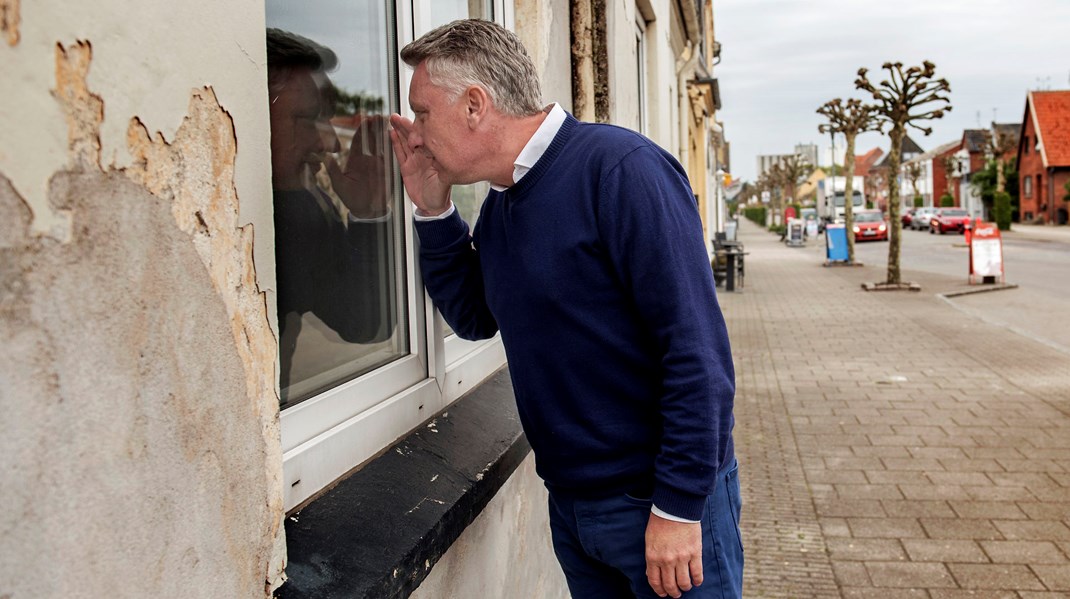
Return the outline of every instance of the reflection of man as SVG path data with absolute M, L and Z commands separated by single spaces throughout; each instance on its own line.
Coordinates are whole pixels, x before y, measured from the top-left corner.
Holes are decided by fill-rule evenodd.
M 734 376 L 726 329 L 719 309 L 691 189 L 679 162 L 645 138 L 621 128 L 578 122 L 556 105 L 543 109 L 536 70 L 517 37 L 491 22 L 457 21 L 429 33 L 402 50 L 401 59 L 414 68 L 409 95 L 416 122 L 394 115 L 392 139 L 408 194 L 417 208 L 422 272 L 430 295 L 459 336 L 486 339 L 500 330 L 508 358 L 521 420 L 550 493 L 550 520 L 555 551 L 574 597 L 740 597 L 743 555 L 739 532 L 739 486 L 732 443 Z M 449 186 L 484 180 L 493 183 L 472 235 L 450 201 Z
M 340 151 L 340 142 L 330 121 L 334 113 L 334 88 L 325 73 L 336 66 L 338 60 L 331 50 L 298 35 L 268 28 L 267 39 L 271 137 L 281 369 L 280 384 L 284 391 L 289 384 L 290 368 L 303 314 L 313 313 L 348 343 L 366 343 L 387 338 L 393 329 L 391 301 L 393 271 L 385 253 L 389 239 L 390 163 L 383 117 L 365 117 L 356 132 L 344 172 L 330 154 Z M 349 212 L 345 218 L 315 177 L 324 166 L 331 188 Z

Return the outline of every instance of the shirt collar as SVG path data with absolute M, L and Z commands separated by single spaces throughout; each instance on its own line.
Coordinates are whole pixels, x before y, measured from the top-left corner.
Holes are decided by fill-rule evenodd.
M 567 114 L 558 103 L 553 103 L 549 108 L 547 116 L 520 153 L 514 162 L 513 180 L 515 185 L 538 161 L 552 142 L 566 119 Z M 490 188 L 500 192 L 509 188 L 492 184 Z

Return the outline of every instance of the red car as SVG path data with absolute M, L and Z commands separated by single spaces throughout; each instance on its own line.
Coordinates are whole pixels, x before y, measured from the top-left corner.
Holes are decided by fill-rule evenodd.
M 930 220 L 930 233 L 934 234 L 938 232 L 941 234 L 951 231 L 963 233 L 970 219 L 968 212 L 964 209 L 943 208 L 936 211 Z
M 854 223 L 853 230 L 856 241 L 871 240 L 888 241 L 888 227 L 882 212 L 878 210 L 866 210 L 853 213 L 853 219 Z
M 901 222 L 904 229 L 911 227 L 911 222 L 915 213 L 915 209 L 912 208 L 907 210 L 902 214 L 901 218 Z

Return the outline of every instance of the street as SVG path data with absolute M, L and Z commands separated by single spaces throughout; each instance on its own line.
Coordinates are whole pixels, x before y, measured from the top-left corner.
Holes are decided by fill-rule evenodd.
M 858 244 L 862 267 L 822 267 L 824 246 L 811 240 L 804 248 L 787 248 L 774 236 L 745 221 L 739 232 L 747 251 L 746 287 L 739 293 L 720 292 L 737 366 L 736 444 L 743 488 L 742 528 L 747 558 L 744 597 L 858 597 L 947 599 L 961 597 L 1063 598 L 1070 589 L 1070 374 L 1068 354 L 1054 346 L 1059 334 L 1038 326 L 1033 317 L 1004 313 L 1002 305 L 1043 301 L 1064 311 L 1069 303 L 1057 296 L 1068 283 L 1060 278 L 1070 250 L 1065 242 L 1012 234 L 1006 244 L 1007 279 L 1021 288 L 943 300 L 940 295 L 966 289 L 966 250 L 961 237 L 905 231 L 902 278 L 921 284 L 922 292 L 864 292 L 860 284 L 884 280 L 887 243 Z
M 1017 226 L 1003 236 L 1006 282 L 1019 285 L 1017 289 L 988 294 L 958 296 L 948 300 L 955 307 L 988 323 L 1003 326 L 1041 342 L 1063 350 L 1070 356 L 1070 320 L 1051 317 L 1066 309 L 1070 296 L 1070 232 L 1060 229 L 1050 231 L 1044 227 Z M 913 273 L 938 274 L 967 281 L 968 250 L 963 236 L 957 234 L 933 235 L 923 231 L 904 230 L 901 260 L 903 280 L 911 280 Z M 887 268 L 888 243 L 866 242 L 856 244 L 857 259 L 866 265 Z

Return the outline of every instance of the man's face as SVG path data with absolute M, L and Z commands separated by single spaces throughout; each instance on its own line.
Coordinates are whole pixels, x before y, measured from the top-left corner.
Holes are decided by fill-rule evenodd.
M 311 176 L 318 171 L 322 163 L 324 152 L 339 152 L 339 142 L 329 121 L 331 110 L 325 92 L 329 82 L 324 74 L 306 69 L 295 69 L 287 77 L 281 90 L 270 95 L 270 119 L 273 187 L 277 190 L 294 190 L 308 188 L 311 184 Z
M 409 103 L 415 115 L 414 130 L 417 135 L 416 150 L 426 152 L 433 160 L 434 166 L 442 178 L 454 184 L 465 184 L 477 182 L 479 178 L 473 175 L 473 151 L 464 95 L 452 102 L 447 91 L 431 82 L 425 62 L 417 66 L 410 84 Z

